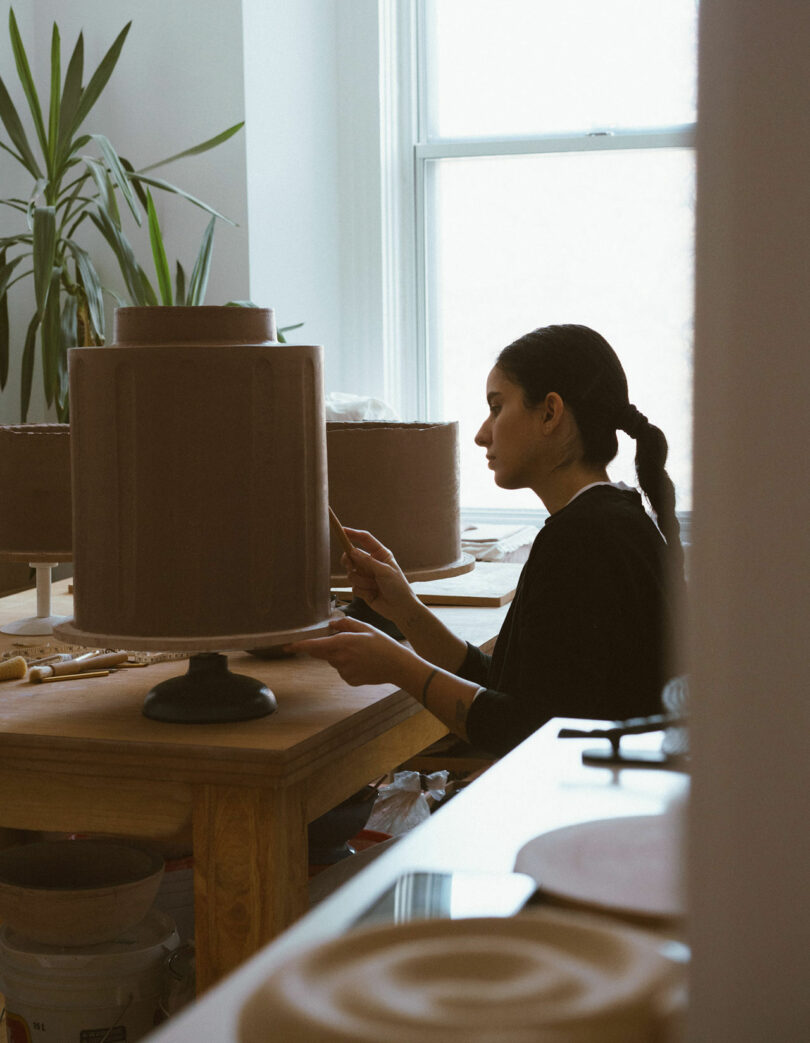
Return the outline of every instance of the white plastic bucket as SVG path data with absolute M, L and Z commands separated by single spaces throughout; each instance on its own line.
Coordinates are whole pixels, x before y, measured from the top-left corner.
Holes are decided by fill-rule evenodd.
M 170 916 L 175 922 L 181 942 L 186 943 L 194 940 L 194 902 L 193 857 L 189 856 L 185 858 L 167 861 L 159 889 L 154 901 L 154 907 Z
M 30 940 L 6 927 L 0 929 L 0 988 L 6 1000 L 6 1026 L 9 1043 L 130 1043 L 139 1040 L 165 1019 L 163 1004 L 168 985 L 167 956 L 181 944 L 172 918 L 154 909 L 143 921 L 112 942 L 74 948 L 47 946 Z

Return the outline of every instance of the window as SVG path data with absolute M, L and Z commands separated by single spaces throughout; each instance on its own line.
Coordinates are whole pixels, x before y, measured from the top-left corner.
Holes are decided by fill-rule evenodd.
M 595 327 L 614 345 L 627 371 L 631 400 L 666 432 L 670 445 L 669 469 L 677 488 L 679 510 L 690 509 L 691 395 L 695 89 L 697 0 L 415 0 L 411 42 L 416 82 L 412 148 L 415 225 L 413 252 L 416 275 L 416 346 L 410 373 L 418 388 L 418 411 L 427 418 L 459 420 L 463 507 L 481 517 L 505 518 L 516 509 L 539 508 L 533 493 L 498 490 L 472 438 L 485 415 L 484 381 L 499 349 L 532 328 L 554 322 L 580 322 Z M 610 470 L 611 477 L 634 483 L 633 443 L 622 434 L 620 455 Z

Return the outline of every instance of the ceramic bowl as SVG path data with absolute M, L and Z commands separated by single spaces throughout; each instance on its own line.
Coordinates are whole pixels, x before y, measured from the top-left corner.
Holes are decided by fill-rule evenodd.
M 84 946 L 110 941 L 143 919 L 154 901 L 164 870 L 163 858 L 154 852 L 128 843 L 103 839 L 78 839 L 74 840 L 49 840 L 12 847 L 0 851 L 0 921 L 27 938 L 46 945 L 67 946 Z

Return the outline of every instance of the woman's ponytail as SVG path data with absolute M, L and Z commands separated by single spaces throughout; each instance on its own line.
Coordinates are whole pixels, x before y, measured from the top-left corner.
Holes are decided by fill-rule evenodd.
M 635 466 L 640 487 L 647 497 L 655 514 L 659 528 L 666 540 L 675 577 L 682 577 L 684 573 L 684 556 L 680 536 L 680 525 L 675 510 L 675 488 L 665 468 L 668 452 L 667 440 L 661 429 L 654 425 L 633 405 L 629 403 L 622 407 L 616 422 L 617 429 L 622 430 L 636 440 Z

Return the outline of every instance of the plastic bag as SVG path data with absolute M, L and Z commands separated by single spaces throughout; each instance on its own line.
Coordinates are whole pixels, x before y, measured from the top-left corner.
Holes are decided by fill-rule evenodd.
M 341 392 L 331 392 L 326 396 L 325 405 L 326 421 L 397 421 L 398 417 L 391 407 L 381 400 L 376 398 L 359 396 Z
M 436 802 L 444 797 L 449 774 L 446 769 L 426 775 L 413 771 L 397 772 L 390 784 L 379 786 L 378 796 L 366 825 L 367 829 L 387 833 L 393 836 L 406 832 L 428 818 L 431 813 L 431 801 Z

